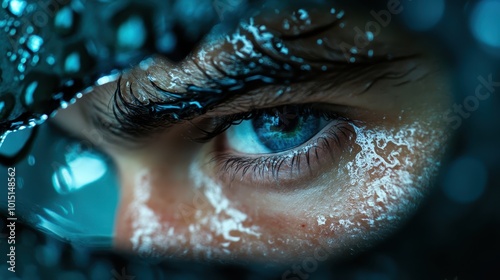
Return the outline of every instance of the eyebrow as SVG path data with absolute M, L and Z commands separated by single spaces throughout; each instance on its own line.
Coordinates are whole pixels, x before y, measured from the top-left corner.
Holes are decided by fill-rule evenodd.
M 142 139 L 147 139 L 151 134 L 163 132 L 171 126 L 206 115 L 236 115 L 257 109 L 267 108 L 289 104 L 305 103 L 309 100 L 330 100 L 344 93 L 333 90 L 352 80 L 359 80 L 359 89 L 354 92 L 349 91 L 349 94 L 354 96 L 364 94 L 376 83 L 385 79 L 396 80 L 394 87 L 405 84 L 405 80 L 401 81 L 415 70 L 416 66 L 409 69 L 393 70 L 396 62 L 413 58 L 413 56 L 399 58 L 394 60 L 371 64 L 350 65 L 337 72 L 317 72 L 311 75 L 297 75 L 294 81 L 285 83 L 270 79 L 266 76 L 261 76 L 252 79 L 237 90 L 227 93 L 223 85 L 219 85 L 205 88 L 193 87 L 188 87 L 190 96 L 196 95 L 207 96 L 211 94 L 220 94 L 218 98 L 201 100 L 190 97 L 184 97 L 178 98 L 171 102 L 153 102 L 146 106 L 128 103 L 121 99 L 119 92 L 121 79 L 117 80 L 116 90 L 113 96 L 114 103 L 123 104 L 111 114 L 107 113 L 103 117 L 101 109 L 101 114 L 90 114 L 92 124 L 102 132 L 107 142 L 119 145 L 140 144 Z
M 213 60 L 212 65 L 221 75 L 214 78 L 207 70 L 193 61 L 191 67 L 196 67 L 201 74 L 197 83 L 183 83 L 181 91 L 166 90 L 163 81 L 152 79 L 148 74 L 146 79 L 136 78 L 132 72 L 133 82 L 125 81 L 127 74 L 121 76 L 116 82 L 116 88 L 111 98 L 112 112 L 107 112 L 103 107 L 111 104 L 100 104 L 101 110 L 97 109 L 98 114 L 93 114 L 91 121 L 93 125 L 101 130 L 109 142 L 135 142 L 139 139 L 147 138 L 151 133 L 156 133 L 178 123 L 184 122 L 217 110 L 221 107 L 243 107 L 233 102 L 236 97 L 246 97 L 250 100 L 256 97 L 255 93 L 260 90 L 259 99 L 268 100 L 266 104 L 253 104 L 249 101 L 247 107 L 253 108 L 265 106 L 269 107 L 284 100 L 291 101 L 304 98 L 291 97 L 286 91 L 277 98 L 272 98 L 277 93 L 268 89 L 278 86 L 286 87 L 302 85 L 309 82 L 318 81 L 328 77 L 330 82 L 338 86 L 350 80 L 364 78 L 363 82 L 371 86 L 382 79 L 403 77 L 409 73 L 395 73 L 391 71 L 380 75 L 380 69 L 396 62 L 412 58 L 417 55 L 405 55 L 398 57 L 376 56 L 353 63 L 347 62 L 337 46 L 330 46 L 330 51 L 337 54 L 335 59 L 319 61 L 303 61 L 299 63 L 300 57 L 289 56 L 297 61 L 282 61 L 274 57 L 270 59 L 272 63 L 281 65 L 281 68 L 263 68 L 251 74 L 230 75 Z M 224 66 L 228 68 L 238 67 L 242 69 L 249 69 L 253 61 L 235 59 Z M 130 84 L 135 83 L 142 83 L 147 90 L 141 93 L 135 92 Z M 138 100 L 137 96 L 142 94 L 152 97 L 146 104 Z M 163 69 L 166 75 L 174 76 L 167 69 Z M 299 41 L 301 36 L 294 36 L 293 41 Z M 309 98 L 319 93 L 310 92 Z M 145 76 L 145 70 L 139 73 Z M 329 65 L 325 72 L 324 65 Z M 256 43 L 255 47 L 263 48 Z

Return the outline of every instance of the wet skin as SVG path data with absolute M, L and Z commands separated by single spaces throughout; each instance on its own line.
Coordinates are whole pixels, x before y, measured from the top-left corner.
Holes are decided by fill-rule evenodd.
M 371 245 L 399 226 L 416 208 L 427 192 L 446 146 L 448 128 L 443 116 L 450 101 L 448 72 L 434 51 L 392 25 L 380 31 L 367 46 L 346 54 L 341 47 L 343 41 L 353 46 L 354 26 L 365 26 L 367 13 L 345 11 L 344 17 L 324 6 L 307 10 L 308 18 L 295 9 L 297 33 L 283 24 L 286 19 L 293 23 L 293 10 L 266 11 L 245 20 L 238 30 L 226 36 L 211 36 L 181 63 L 173 63 L 158 55 L 123 74 L 119 84 L 122 101 L 140 106 L 171 101 L 173 97 L 163 92 L 171 92 L 181 96 L 187 92 L 185 84 L 209 88 L 213 80 L 250 71 L 249 62 L 255 62 L 255 72 L 266 71 L 271 75 L 285 77 L 286 82 L 263 83 L 210 108 L 203 114 L 194 115 L 187 121 L 173 122 L 155 118 L 139 127 L 147 128 L 131 137 L 126 125 L 114 114 L 117 81 L 97 87 L 74 105 L 58 113 L 55 122 L 70 133 L 93 142 L 111 156 L 118 168 L 121 185 L 121 198 L 116 220 L 115 248 L 151 256 L 277 262 L 299 260 L 315 254 L 320 247 L 330 258 Z M 249 145 L 244 145 L 250 136 L 241 134 L 237 123 L 204 144 L 187 140 L 200 134 L 198 127 L 209 128 L 218 118 L 263 108 L 283 110 L 283 105 L 292 106 L 304 104 L 334 113 L 326 125 L 298 146 L 274 153 L 253 152 Z M 281 68 L 274 73 L 269 72 L 274 61 L 284 61 L 293 66 L 294 76 Z M 268 47 L 273 38 L 278 38 L 288 51 Z M 336 23 L 311 35 L 302 34 L 331 22 Z M 94 129 L 100 131 L 102 137 L 92 138 L 82 133 Z M 109 128 L 120 130 L 124 136 L 109 132 Z M 303 37 L 291 38 L 299 33 Z

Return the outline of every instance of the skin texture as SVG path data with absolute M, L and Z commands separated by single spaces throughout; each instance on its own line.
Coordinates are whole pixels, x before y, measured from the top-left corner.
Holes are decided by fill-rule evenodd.
M 312 257 L 319 261 L 329 257 L 337 257 L 372 244 L 383 238 L 402 223 L 416 208 L 424 196 L 438 167 L 448 139 L 448 128 L 442 116 L 448 105 L 450 92 L 446 70 L 433 52 L 408 40 L 394 28 L 387 28 L 369 44 L 382 57 L 392 54 L 396 59 L 374 65 L 362 64 L 353 70 L 344 65 L 300 83 L 287 85 L 267 85 L 235 97 L 189 121 L 162 127 L 144 137 L 141 145 L 133 149 L 106 136 L 91 140 L 112 157 L 118 168 L 121 185 L 121 198 L 116 220 L 115 247 L 121 250 L 130 250 L 144 256 L 246 261 L 287 262 Z M 224 132 L 204 145 L 184 139 L 195 131 L 194 126 L 214 117 L 265 107 L 306 103 L 322 104 L 346 119 L 337 119 L 301 146 L 281 153 L 282 158 L 291 158 L 294 152 L 303 158 L 299 164 L 286 159 L 277 176 L 273 176 L 263 163 L 245 173 L 227 166 L 218 155 L 228 153 L 254 159 L 264 155 L 244 155 L 229 148 Z M 172 79 L 202 85 L 207 83 L 199 72 L 222 75 L 213 69 L 215 62 L 237 61 L 226 55 L 242 47 L 234 42 L 235 34 L 204 43 L 183 62 L 176 65 L 158 56 L 151 61 L 147 70 L 137 67 L 124 76 L 122 85 L 137 82 L 136 98 L 149 90 L 139 82 L 151 76 L 166 90 L 180 93 L 184 90 Z M 109 83 L 97 88 L 73 106 L 59 113 L 55 121 L 61 127 L 82 138 L 90 138 L 81 132 L 94 128 L 93 116 L 109 117 L 113 109 L 111 101 L 117 83 Z M 346 61 L 342 55 L 318 47 L 318 38 L 331 43 L 351 42 L 353 37 L 352 26 L 363 26 L 363 15 L 353 14 L 330 29 L 308 39 L 287 42 L 290 52 L 309 61 L 314 57 L 329 61 Z M 265 14 L 254 18 L 253 24 L 258 27 L 263 24 L 270 29 L 281 25 L 283 18 L 272 20 Z M 327 148 L 316 140 L 321 136 L 332 138 L 331 134 L 340 137 Z M 318 11 L 309 13 L 314 25 L 329 18 Z M 143 104 L 165 98 L 153 92 L 138 101 Z M 262 32 L 245 42 L 256 44 Z M 91 110 L 91 104 L 100 107 L 101 115 Z M 132 100 L 130 92 L 124 91 L 125 100 Z M 308 165 L 304 153 L 312 150 Z M 326 63 L 310 64 L 312 68 L 319 68 Z M 109 123 L 117 125 L 117 119 L 109 119 Z M 359 50 L 366 55 L 370 47 Z M 282 95 L 273 94 L 281 90 L 286 92 Z M 411 56 L 417 49 L 419 56 Z

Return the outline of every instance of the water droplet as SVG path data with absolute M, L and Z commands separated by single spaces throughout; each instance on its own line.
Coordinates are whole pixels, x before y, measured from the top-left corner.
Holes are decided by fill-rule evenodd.
M 156 48 L 161 52 L 167 53 L 172 51 L 174 50 L 177 43 L 177 39 L 175 35 L 170 32 L 164 32 L 166 33 L 162 34 L 160 38 L 156 40 Z
M 23 14 L 26 8 L 27 4 L 27 2 L 22 0 L 11 0 L 9 3 L 8 10 L 14 15 L 18 17 L 21 17 Z
M 65 61 L 64 68 L 65 72 L 70 73 L 75 73 L 79 72 L 80 68 L 80 56 L 78 52 L 72 52 L 71 54 L 67 56 Z
M 372 32 L 368 31 L 366 32 L 366 36 L 368 40 L 369 41 L 371 41 L 369 42 L 373 41 L 374 37 L 374 34 Z
M 69 80 L 67 81 L 63 84 L 67 87 L 73 87 L 71 86 L 75 85 L 75 81 L 73 80 Z
M 318 39 L 317 42 L 318 45 L 322 45 L 323 44 L 323 40 L 322 39 Z
M 3 93 L 0 97 L 0 119 L 4 120 L 5 119 L 9 116 L 13 109 L 15 105 L 15 100 L 14 96 L 10 93 Z
M 287 30 L 290 28 L 290 24 L 288 20 L 286 18 L 283 22 L 283 27 L 286 31 Z
M 477 40 L 489 46 L 496 48 L 500 48 L 500 17 L 498 16 L 500 11 L 500 1 L 482 1 L 476 5 L 472 14 L 470 21 L 470 25 L 473 34 Z
M 116 72 L 109 74 L 111 75 L 104 76 L 100 78 L 96 81 L 96 84 L 100 86 L 101 85 L 107 84 L 107 83 L 115 81 L 119 78 L 120 72 L 116 71 Z
M 29 25 L 26 29 L 26 33 L 31 34 L 34 32 L 34 27 L 30 25 L 30 27 Z
M 35 165 L 36 161 L 35 157 L 33 155 L 29 155 L 27 160 L 28 164 L 28 165 L 33 166 Z
M 17 180 L 17 188 L 22 189 L 23 189 L 24 185 L 24 178 L 19 176 Z
M 40 36 L 36 35 L 30 35 L 27 42 L 27 46 L 31 51 L 35 53 L 39 51 L 44 42 L 42 38 Z
M 375 52 L 371 49 L 369 50 L 368 51 L 368 57 L 373 57 L 374 53 Z
M 311 66 L 306 64 L 307 65 L 301 65 L 301 70 L 310 71 L 311 70 Z
M 285 92 L 285 88 L 282 88 L 276 92 L 276 96 L 282 96 Z
M 26 68 L 25 64 L 21 63 L 19 63 L 17 69 L 20 73 L 23 73 L 26 69 Z
M 117 34 L 117 44 L 119 48 L 127 50 L 134 50 L 138 49 L 142 47 L 146 41 L 147 34 L 147 30 L 145 24 L 143 20 L 140 16 L 134 15 L 130 17 L 118 27 Z
M 59 34 L 63 36 L 70 35 L 76 24 L 75 22 L 76 20 L 76 13 L 72 10 L 70 6 L 66 6 L 66 7 L 61 8 L 57 13 L 54 18 L 54 23 L 55 31 Z
M 36 66 L 38 64 L 39 60 L 39 56 L 38 55 L 34 55 L 36 56 L 33 56 L 31 63 L 32 66 Z
M 55 57 L 53 55 L 49 55 L 46 59 L 47 64 L 52 65 L 54 65 L 56 61 L 55 62 Z
M 335 8 L 331 8 L 330 12 L 331 14 L 335 14 L 336 13 L 336 9 Z
M 24 106 L 29 110 L 33 112 L 42 112 L 48 109 L 47 107 L 51 106 L 52 102 L 52 94 L 55 92 L 59 82 L 59 79 L 55 76 L 39 72 L 30 72 L 26 78 L 25 86 L 22 93 L 22 101 Z
M 64 72 L 73 75 L 78 74 L 83 74 L 89 71 L 95 64 L 95 60 L 89 53 L 85 46 L 85 42 L 79 40 L 79 42 L 66 46 L 63 53 L 64 63 Z
M 337 15 L 337 19 L 340 19 L 344 17 L 345 13 L 342 9 Z
M 304 21 L 310 18 L 309 17 L 309 16 L 306 10 L 302 9 L 299 9 L 298 12 L 299 14 L 299 18 Z

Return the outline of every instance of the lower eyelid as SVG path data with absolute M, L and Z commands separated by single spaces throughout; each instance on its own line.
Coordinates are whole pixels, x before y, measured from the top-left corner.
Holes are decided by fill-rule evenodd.
M 336 119 L 310 140 L 298 147 L 288 151 L 275 154 L 250 156 L 233 152 L 228 148 L 226 135 L 222 135 L 215 139 L 219 143 L 214 152 L 209 155 L 210 163 L 214 175 L 223 183 L 229 186 L 233 184 L 255 187 L 259 187 L 279 191 L 287 191 L 298 188 L 297 182 L 304 180 L 308 182 L 340 162 L 345 152 L 352 148 L 356 137 L 352 122 L 344 119 Z

